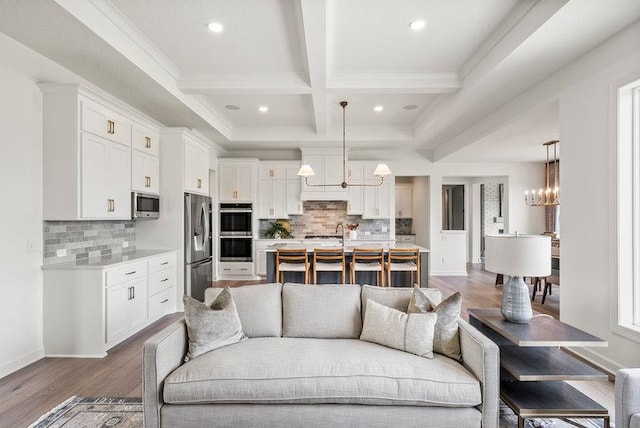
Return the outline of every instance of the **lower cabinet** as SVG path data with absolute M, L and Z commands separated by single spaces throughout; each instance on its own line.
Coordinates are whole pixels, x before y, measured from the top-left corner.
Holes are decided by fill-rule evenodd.
M 44 266 L 43 340 L 45 357 L 106 357 L 106 351 L 165 315 L 176 311 L 176 252 L 168 252 L 136 259 L 126 263 L 119 263 L 115 266 L 96 264 L 77 265 L 71 262 L 52 267 Z

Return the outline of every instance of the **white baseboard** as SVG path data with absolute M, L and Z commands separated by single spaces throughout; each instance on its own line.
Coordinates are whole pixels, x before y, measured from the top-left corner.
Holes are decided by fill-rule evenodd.
M 615 377 L 615 372 L 624 367 L 610 359 L 588 349 L 581 347 L 572 348 L 566 350 L 569 352 L 574 354 L 605 371 L 611 377 Z
M 104 353 L 104 354 L 51 354 L 44 355 L 48 358 L 82 358 L 86 359 L 91 358 L 97 359 L 106 357 L 108 353 Z
M 39 360 L 44 357 L 44 348 L 39 348 L 19 358 L 1 366 L 0 367 L 0 379 Z
M 468 276 L 468 274 L 466 270 L 462 271 L 430 271 L 429 274 L 431 276 Z

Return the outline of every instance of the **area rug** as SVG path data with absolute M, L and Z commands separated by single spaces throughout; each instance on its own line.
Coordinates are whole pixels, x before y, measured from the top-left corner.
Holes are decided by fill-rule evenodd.
M 28 428 L 64 428 L 97 427 L 138 428 L 143 426 L 142 398 L 118 398 L 114 397 L 86 398 L 73 396 L 50 411 Z
M 113 397 L 91 398 L 83 398 L 74 396 L 57 406 L 34 423 L 29 428 L 86 428 L 97 427 L 138 428 L 143 427 L 142 404 L 141 398 L 117 398 Z M 572 427 L 599 428 L 603 425 L 601 420 L 582 419 L 570 420 L 548 419 L 527 419 L 525 428 L 565 428 Z M 508 428 L 517 427 L 517 418 L 505 404 L 500 405 L 500 428 Z

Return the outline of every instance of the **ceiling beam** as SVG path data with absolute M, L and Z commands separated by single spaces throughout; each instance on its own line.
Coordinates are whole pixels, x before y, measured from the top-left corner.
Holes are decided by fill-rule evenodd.
M 407 94 L 422 94 L 453 93 L 460 89 L 462 85 L 456 73 L 431 73 L 401 72 L 383 73 L 379 72 L 367 73 L 357 72 L 355 73 L 345 73 L 333 74 L 328 82 L 328 92 L 333 93 L 345 92 L 358 94 L 375 93 L 383 93 L 392 94 L 396 93 Z
M 416 138 L 421 142 L 423 148 L 433 150 L 437 148 L 434 154 L 437 157 L 445 153 L 449 154 L 450 150 L 439 147 L 460 135 L 464 135 L 463 131 L 482 117 L 484 109 L 488 109 L 497 101 L 495 97 L 505 93 L 505 90 L 497 91 L 500 86 L 495 71 L 530 37 L 535 33 L 556 13 L 566 4 L 569 0 L 525 0 L 516 4 L 512 10 L 480 46 L 475 54 L 468 58 L 459 71 L 459 74 L 463 80 L 463 86 L 461 90 L 449 97 L 440 99 L 436 105 L 422 113 L 415 123 Z M 457 139 L 453 144 L 456 150 L 462 148 L 461 142 Z M 466 144 L 472 144 L 474 140 L 465 140 Z
M 104 0 L 89 0 L 85 1 L 65 0 L 54 0 L 65 10 L 116 50 L 125 58 L 136 66 L 219 132 L 225 139 L 230 139 L 231 131 L 231 126 L 227 119 L 216 111 L 213 107 L 196 96 L 185 94 L 179 89 L 177 81 L 179 71 L 175 65 L 118 9 L 111 2 Z
M 231 94 L 301 94 L 310 94 L 312 90 L 303 74 L 294 72 L 281 72 L 279 73 L 220 73 L 198 76 L 185 76 L 178 81 L 178 86 L 183 93 L 190 94 L 224 95 Z
M 328 127 L 327 96 L 327 0 L 300 0 L 300 10 L 308 72 L 312 98 L 316 134 L 326 136 Z

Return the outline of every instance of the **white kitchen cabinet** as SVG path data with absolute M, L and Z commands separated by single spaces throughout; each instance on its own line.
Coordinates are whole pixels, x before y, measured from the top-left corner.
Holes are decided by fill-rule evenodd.
M 184 192 L 209 195 L 209 151 L 207 147 L 185 136 L 184 141 Z
M 276 165 L 269 163 L 261 163 L 258 170 L 259 171 L 258 176 L 258 180 L 282 180 L 286 179 L 286 167 L 281 165 Z
M 136 333 L 165 314 L 176 312 L 176 252 L 154 252 L 149 255 L 128 261 L 114 254 L 115 265 L 103 264 L 104 258 L 78 266 L 74 262 L 62 263 L 55 267 L 45 266 L 43 272 L 44 280 L 43 293 L 43 339 L 45 355 L 61 357 L 104 357 L 107 350 Z
M 267 264 L 267 253 L 266 249 L 270 246 L 276 244 L 285 242 L 288 244 L 299 244 L 303 242 L 302 240 L 297 240 L 289 239 L 285 240 L 281 239 L 260 239 L 254 240 L 255 258 L 255 271 L 256 275 L 261 276 L 266 276 Z
M 159 157 L 160 153 L 159 142 L 160 138 L 158 133 L 146 127 L 135 124 L 132 127 L 132 148 L 141 152 L 152 156 Z
M 393 177 L 386 176 L 382 185 L 364 186 L 364 202 L 362 218 L 369 219 L 386 219 L 390 218 L 393 211 L 393 202 L 392 195 L 394 188 L 394 182 Z M 363 170 L 364 178 L 364 182 L 368 184 L 374 184 L 379 183 L 380 179 L 373 175 L 376 165 L 372 163 L 364 166 Z
M 221 203 L 238 202 L 254 202 L 257 170 L 257 160 L 235 159 L 219 159 L 219 195 Z
M 43 220 L 102 220 L 131 218 L 132 167 L 132 130 L 137 127 L 155 131 L 156 147 L 160 125 L 123 103 L 78 84 L 44 84 L 39 84 L 43 95 Z
M 303 215 L 303 204 L 301 198 L 301 185 L 302 183 L 300 178 L 297 173 L 301 164 L 297 163 L 286 167 L 286 212 L 290 215 Z
M 111 286 L 106 289 L 106 342 L 108 348 L 124 339 L 124 337 L 128 337 L 131 331 L 136 331 L 146 324 L 147 318 L 147 278 L 145 276 L 140 278 Z
M 355 185 L 357 186 L 349 186 L 348 189 L 349 197 L 347 205 L 347 215 L 362 215 L 364 208 L 364 187 Z M 355 184 L 363 184 L 363 164 L 354 162 L 351 162 L 348 167 L 348 182 Z
M 349 195 L 347 189 L 339 187 L 343 180 L 343 158 L 341 149 L 302 149 L 302 164 L 309 164 L 314 171 L 315 175 L 307 177 L 309 185 L 303 182 L 301 196 L 301 200 L 348 200 Z
M 413 218 L 412 208 L 413 210 L 413 188 L 412 184 L 406 183 L 402 183 L 400 184 L 396 184 L 395 189 L 395 218 Z
M 159 194 L 160 191 L 159 182 L 160 171 L 159 158 L 155 156 L 136 150 L 132 150 L 132 190 L 139 192 L 155 194 Z
M 416 235 L 396 235 L 396 239 L 398 243 L 410 243 L 414 244 L 417 242 Z
M 81 151 L 81 219 L 131 219 L 131 198 L 130 194 L 131 178 L 131 148 L 90 134 L 83 134 L 82 138 Z
M 287 218 L 287 203 L 286 180 L 260 180 L 258 186 L 258 219 L 272 219 Z

